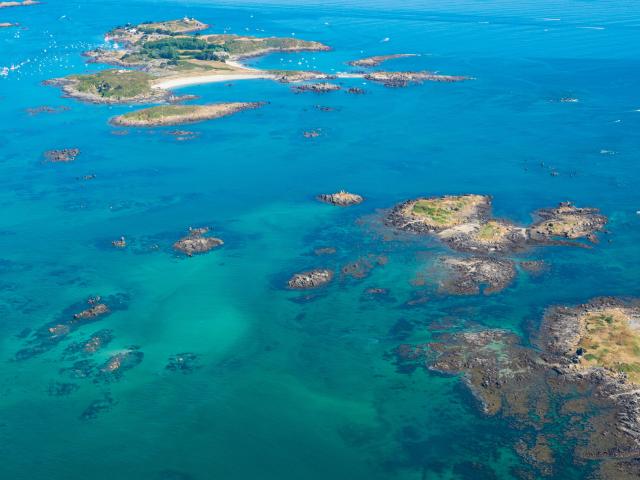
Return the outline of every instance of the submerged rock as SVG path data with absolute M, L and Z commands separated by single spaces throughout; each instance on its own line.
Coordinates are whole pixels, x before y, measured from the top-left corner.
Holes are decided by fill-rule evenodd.
M 66 148 L 68 149 L 54 150 L 49 150 L 45 152 L 45 158 L 47 162 L 56 163 L 64 163 L 73 162 L 80 153 L 80 150 L 77 148 Z
M 47 391 L 49 396 L 60 397 L 69 395 L 73 393 L 79 389 L 79 385 L 74 383 L 69 383 L 54 382 L 50 383 Z
M 323 286 L 331 282 L 334 276 L 333 270 L 325 269 L 316 269 L 294 274 L 289 280 L 287 284 L 289 289 L 311 289 Z
M 175 372 L 179 372 L 185 374 L 191 373 L 197 369 L 200 368 L 199 361 L 200 356 L 194 353 L 188 352 L 184 353 L 181 353 L 171 356 L 165 368 L 167 370 Z
M 117 402 L 112 398 L 111 394 L 105 393 L 103 397 L 90 403 L 88 407 L 80 414 L 80 419 L 85 421 L 94 419 L 103 413 L 110 411 Z

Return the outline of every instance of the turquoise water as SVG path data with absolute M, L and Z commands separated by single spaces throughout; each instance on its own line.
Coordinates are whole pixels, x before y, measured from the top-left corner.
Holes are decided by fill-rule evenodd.
M 388 1 L 339 3 L 287 2 L 74 1 L 58 0 L 31 7 L 0 10 L 0 21 L 19 21 L 21 28 L 0 29 L 0 66 L 21 65 L 0 80 L 0 440 L 0 477 L 10 479 L 317 479 L 434 479 L 511 478 L 520 461 L 511 448 L 519 432 L 499 419 L 483 417 L 459 380 L 419 372 L 398 373 L 386 354 L 400 343 L 428 341 L 433 322 L 509 328 L 521 335 L 549 304 L 582 302 L 596 295 L 639 295 L 640 123 L 640 7 L 632 2 L 408 2 L 399 7 Z M 113 135 L 107 119 L 132 107 L 86 105 L 62 97 L 57 89 L 40 85 L 44 79 L 101 68 L 83 63 L 82 51 L 100 44 L 104 32 L 117 25 L 186 15 L 234 32 L 309 38 L 332 45 L 333 52 L 272 55 L 249 62 L 259 67 L 343 69 L 347 60 L 377 54 L 410 52 L 422 55 L 388 63 L 389 69 L 425 69 L 476 78 L 470 82 L 391 89 L 354 80 L 343 83 L 367 89 L 367 95 L 294 95 L 288 86 L 260 80 L 183 88 L 203 101 L 270 101 L 265 108 L 186 128 L 200 133 L 194 140 L 179 143 L 162 128 Z M 386 242 L 379 237 L 379 211 L 414 196 L 466 192 L 493 195 L 495 214 L 525 223 L 533 210 L 567 200 L 599 208 L 610 217 L 609 234 L 593 249 L 550 248 L 522 256 L 549 261 L 551 269 L 539 278 L 521 274 L 511 288 L 491 297 L 448 297 L 430 293 L 429 302 L 409 309 L 403 304 L 424 287 L 411 286 L 410 280 L 445 249 L 430 241 Z M 111 384 L 71 378 L 59 371 L 74 362 L 63 355 L 67 341 L 31 359 L 16 362 L 14 354 L 26 345 L 20 335 L 49 323 L 90 296 L 127 294 L 124 308 L 71 334 L 74 342 L 107 327 L 115 339 L 93 359 L 98 363 L 134 344 L 145 354 L 142 363 Z M 362 280 L 340 278 L 311 302 L 282 288 L 291 273 L 316 266 L 336 268 L 367 254 L 386 255 L 389 261 Z M 174 255 L 170 245 L 191 226 L 210 225 L 226 246 L 207 255 L 186 259 Z M 314 195 L 343 188 L 364 195 L 367 202 L 347 210 L 315 203 Z M 170 356 L 184 352 L 197 353 L 199 367 L 187 376 L 164 369 Z M 74 147 L 83 151 L 74 164 L 42 164 L 44 150 Z M 79 418 L 88 405 L 108 395 L 112 406 L 90 421 Z M 70 111 L 29 116 L 24 109 L 41 105 L 68 106 Z M 49 396 L 51 382 L 75 383 L 78 389 L 66 396 Z M 362 295 L 368 287 L 389 288 L 392 299 L 383 303 Z M 556 472 L 557 478 L 580 478 L 583 473 L 569 460 Z M 311 250 L 324 245 L 339 249 L 335 257 L 315 257 Z M 117 251 L 109 243 L 124 234 L 133 248 Z M 319 127 L 325 135 L 310 141 L 301 132 Z M 332 113 L 315 110 L 317 103 L 336 108 Z M 558 103 L 561 97 L 578 97 L 579 103 Z M 92 182 L 76 178 L 95 173 Z

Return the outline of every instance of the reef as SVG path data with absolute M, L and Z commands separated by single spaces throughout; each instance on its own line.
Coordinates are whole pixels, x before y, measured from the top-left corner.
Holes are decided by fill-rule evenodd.
M 476 295 L 482 292 L 486 295 L 499 292 L 509 286 L 516 276 L 515 264 L 511 260 L 486 257 L 474 257 L 468 258 L 446 257 L 439 260 L 447 273 L 444 280 L 440 284 L 440 290 L 449 294 L 462 295 Z
M 47 162 L 56 163 L 66 163 L 75 161 L 76 157 L 80 154 L 80 150 L 76 148 L 66 148 L 68 149 L 52 150 L 46 151 L 44 155 Z
M 364 89 L 357 87 L 351 87 L 347 89 L 347 93 L 349 94 L 362 95 L 366 93 Z
M 58 397 L 68 396 L 73 393 L 79 389 L 79 385 L 74 383 L 51 382 L 48 387 L 47 392 L 49 396 Z
M 427 81 L 434 82 L 448 82 L 446 83 L 466 81 L 470 78 L 462 76 L 441 75 L 428 72 L 397 72 L 378 71 L 363 75 L 365 79 L 374 82 L 381 83 L 385 86 L 394 88 L 405 87 L 410 85 L 422 83 Z
M 529 247 L 537 245 L 582 245 L 568 240 L 588 239 L 593 242 L 597 241 L 596 233 L 604 228 L 608 219 L 595 208 L 578 208 L 567 202 L 561 204 L 555 208 L 538 210 L 534 215 L 539 219 L 530 226 L 517 226 L 505 220 L 492 218 L 490 196 L 469 194 L 456 196 L 425 197 L 403 202 L 392 209 L 385 218 L 385 224 L 395 229 L 408 232 L 433 235 L 455 250 L 476 253 L 507 253 L 524 250 Z
M 322 194 L 317 196 L 317 199 L 322 202 L 337 206 L 345 207 L 359 204 L 363 202 L 364 200 L 362 196 L 341 190 L 339 192 L 331 194 Z
M 362 279 L 367 277 L 374 268 L 388 264 L 388 259 L 386 256 L 371 254 L 361 257 L 354 261 L 348 263 L 341 268 L 342 277 L 350 277 L 354 279 Z
M 322 135 L 322 133 L 320 129 L 315 129 L 317 130 L 312 130 L 303 132 L 303 136 L 306 138 L 316 138 Z
M 42 106 L 29 108 L 25 110 L 28 115 L 34 116 L 45 113 L 48 114 L 52 114 L 59 113 L 70 110 L 70 108 L 66 106 L 53 107 L 45 105 Z
M 74 305 L 65 310 L 57 319 L 44 325 L 32 332 L 25 340 L 26 346 L 16 353 L 16 360 L 25 360 L 49 351 L 62 341 L 68 338 L 71 333 L 83 326 L 99 320 L 115 311 L 125 309 L 129 298 L 124 294 L 115 294 L 103 299 L 99 296 L 89 298 L 82 306 Z
M 162 105 L 131 112 L 111 118 L 110 123 L 115 126 L 136 127 L 144 127 L 178 125 L 197 122 L 224 117 L 246 110 L 261 108 L 266 102 L 234 102 L 230 103 L 221 103 L 205 105 Z
M 336 253 L 337 249 L 334 247 L 319 247 L 314 249 L 313 253 L 317 256 L 328 255 L 332 255 Z
M 577 307 L 552 307 L 546 311 L 540 330 L 532 336 L 537 348 L 527 347 L 512 332 L 497 329 L 438 334 L 431 343 L 399 345 L 392 354 L 399 371 L 409 373 L 421 366 L 431 371 L 461 376 L 482 410 L 487 416 L 498 416 L 523 433 L 513 448 L 528 465 L 524 479 L 558 476 L 567 458 L 580 465 L 594 462 L 596 478 L 608 479 L 631 478 L 637 473 L 640 448 L 640 373 L 640 301 L 602 298 Z
M 416 54 L 392 54 L 388 55 L 384 55 L 374 56 L 352 61 L 348 62 L 350 66 L 371 68 L 369 67 L 377 67 L 382 63 L 391 60 L 409 57 L 416 56 Z
M 166 366 L 165 369 L 174 372 L 185 374 L 193 373 L 195 370 L 200 368 L 199 360 L 200 356 L 194 353 L 188 352 L 176 354 L 170 357 Z
M 111 243 L 113 247 L 121 249 L 126 248 L 127 244 L 126 240 L 124 236 L 122 236 L 117 240 L 115 240 L 111 242 Z
M 291 88 L 298 93 L 302 92 L 325 93 L 341 90 L 342 87 L 328 82 L 319 83 L 308 84 L 298 85 Z
M 287 282 L 288 288 L 299 290 L 319 288 L 330 283 L 333 279 L 334 275 L 333 271 L 326 269 L 315 269 L 294 274 Z
M 105 393 L 103 397 L 90 403 L 88 407 L 84 410 L 80 416 L 80 419 L 85 421 L 90 420 L 97 418 L 101 414 L 110 411 L 117 403 L 112 397 L 109 393 Z
M 64 350 L 64 356 L 72 358 L 79 356 L 88 356 L 92 355 L 109 344 L 113 340 L 114 336 L 113 331 L 109 329 L 103 329 L 94 333 L 87 339 L 83 341 L 75 342 L 70 343 Z
M 108 383 L 120 380 L 125 372 L 137 366 L 143 361 L 144 353 L 136 349 L 131 348 L 110 357 L 99 369 L 95 377 L 94 382 L 99 383 L 99 382 Z
M 219 238 L 207 236 L 206 235 L 209 231 L 207 227 L 201 228 L 191 228 L 190 226 L 188 235 L 182 238 L 173 244 L 174 249 L 183 253 L 190 257 L 196 254 L 200 254 L 208 252 L 223 245 L 225 243 Z

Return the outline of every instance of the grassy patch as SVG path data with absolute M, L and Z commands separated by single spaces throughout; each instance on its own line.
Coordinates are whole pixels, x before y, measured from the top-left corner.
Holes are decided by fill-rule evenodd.
M 470 199 L 463 197 L 445 197 L 447 198 L 425 199 L 421 199 L 417 201 L 413 207 L 413 213 L 424 217 L 429 221 L 437 225 L 444 226 L 456 224 L 459 219 L 462 215 L 463 210 L 471 203 Z
M 176 116 L 191 115 L 199 111 L 199 106 L 179 105 L 161 105 L 127 113 L 121 116 L 122 118 L 130 120 L 147 121 L 151 121 L 170 116 Z
M 507 233 L 508 229 L 503 225 L 498 222 L 494 221 L 489 221 L 481 226 L 477 234 L 478 239 L 484 241 L 495 241 L 500 239 Z
M 626 372 L 630 380 L 640 384 L 640 333 L 629 325 L 629 317 L 622 308 L 610 308 L 603 311 L 586 314 L 582 319 L 584 330 L 580 343 L 581 347 L 585 349 L 583 360 L 587 365 L 605 367 L 613 370 Z
M 86 93 L 90 93 L 105 98 L 120 99 L 131 98 L 149 93 L 151 90 L 150 82 L 151 78 L 148 74 L 138 71 L 106 70 L 93 74 L 81 75 L 76 75 L 69 77 L 77 81 L 76 89 L 81 92 Z

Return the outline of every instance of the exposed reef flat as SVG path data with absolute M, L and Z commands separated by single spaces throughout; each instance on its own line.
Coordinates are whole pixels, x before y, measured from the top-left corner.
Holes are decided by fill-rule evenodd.
M 205 227 L 206 228 L 190 228 L 188 235 L 175 242 L 173 246 L 174 249 L 183 253 L 190 257 L 196 254 L 206 253 L 224 244 L 223 240 L 215 237 L 207 236 L 209 229 Z
M 529 228 L 528 232 L 531 239 L 544 242 L 553 238 L 564 238 L 573 240 L 581 238 L 585 238 L 595 243 L 598 241 L 595 233 L 603 229 L 607 222 L 607 218 L 599 213 L 598 209 L 590 208 L 578 208 L 567 202 L 563 202 L 555 208 L 543 209 L 536 211 L 534 215 L 540 219 Z
M 314 289 L 325 285 L 332 281 L 334 275 L 333 271 L 326 269 L 315 269 L 294 274 L 287 283 L 288 288 L 300 290 L 301 289 Z
M 445 270 L 445 278 L 440 285 L 441 291 L 457 295 L 476 295 L 481 292 L 486 295 L 499 292 L 511 284 L 516 275 L 514 262 L 508 259 L 499 259 L 488 257 L 473 257 L 469 258 L 445 257 L 439 260 Z
M 348 62 L 350 66 L 371 68 L 369 67 L 377 67 L 382 63 L 391 60 L 403 58 L 416 56 L 416 54 L 392 54 L 388 55 L 384 55 L 374 56 L 352 61 Z
M 387 225 L 399 230 L 421 234 L 430 234 L 441 240 L 454 250 L 479 253 L 506 253 L 525 249 L 534 245 L 556 244 L 579 245 L 575 240 L 586 238 L 593 242 L 597 240 L 596 233 L 604 228 L 608 219 L 595 208 L 578 208 L 567 202 L 561 204 L 556 208 L 540 210 L 534 213 L 539 220 L 527 227 L 515 225 L 507 221 L 492 218 L 490 196 L 468 195 L 421 198 L 401 203 L 392 209 L 385 219 Z
M 162 105 L 131 112 L 112 118 L 109 123 L 116 126 L 142 127 L 176 125 L 199 122 L 231 115 L 246 110 L 259 108 L 265 104 L 262 102 L 254 102 L 250 103 L 242 102 L 234 102 L 232 103 L 222 103 L 203 105 Z
M 388 87 L 405 87 L 411 84 L 416 84 L 428 81 L 433 82 L 459 82 L 469 80 L 469 77 L 434 74 L 429 72 L 399 72 L 377 71 L 379 72 L 366 73 L 363 77 L 368 80 L 380 83 Z
M 341 90 L 341 87 L 338 85 L 326 82 L 318 83 L 299 85 L 293 87 L 294 92 L 302 92 L 325 93 Z
M 579 463 L 594 461 L 595 478 L 607 479 L 633 478 L 639 471 L 636 459 L 640 456 L 640 390 L 637 377 L 640 302 L 614 299 L 597 299 L 578 307 L 554 307 L 548 310 L 535 340 L 540 350 L 524 346 L 516 335 L 504 330 L 485 330 L 439 335 L 433 343 L 400 346 L 394 351 L 399 371 L 410 372 L 419 365 L 441 373 L 461 375 L 486 415 L 501 417 L 523 432 L 513 449 L 528 463 L 527 479 L 556 476 L 558 465 L 570 458 Z M 555 450 L 547 448 L 552 438 Z M 586 358 L 590 348 L 592 357 Z
M 332 194 L 322 194 L 317 196 L 318 200 L 324 203 L 343 207 L 355 205 L 362 203 L 364 200 L 362 196 L 344 191 L 340 191 Z
M 34 0 L 25 0 L 21 1 L 6 1 L 0 2 L 0 8 L 20 7 L 21 6 L 30 6 L 39 4 L 41 2 Z

